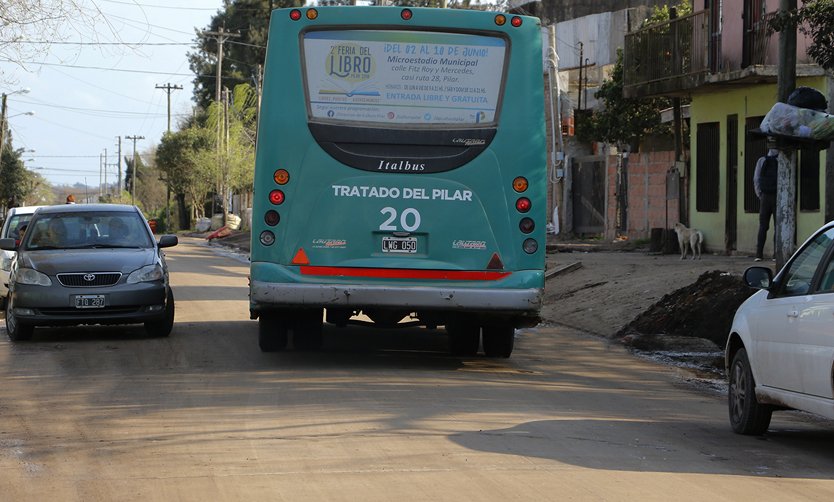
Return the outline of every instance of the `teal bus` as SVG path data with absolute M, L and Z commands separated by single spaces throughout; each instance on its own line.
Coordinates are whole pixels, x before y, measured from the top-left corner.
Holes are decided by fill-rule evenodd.
M 324 322 L 341 327 L 354 323 L 386 328 L 412 326 L 446 329 L 453 355 L 476 355 L 482 345 L 486 357 L 510 357 L 517 328 L 538 324 L 544 285 L 546 207 L 546 147 L 541 27 L 538 18 L 491 12 L 450 9 L 348 6 L 283 9 L 272 11 L 257 139 L 251 245 L 250 314 L 259 324 L 259 347 L 266 352 L 286 349 L 290 338 L 295 349 L 320 348 Z

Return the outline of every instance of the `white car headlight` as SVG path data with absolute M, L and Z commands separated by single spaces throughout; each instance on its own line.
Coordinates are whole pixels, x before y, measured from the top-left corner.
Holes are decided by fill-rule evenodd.
M 162 280 L 164 276 L 163 271 L 161 266 L 157 264 L 148 265 L 134 271 L 129 275 L 126 282 L 129 284 L 144 282 L 149 282 Z
M 52 286 L 52 281 L 48 276 L 36 270 L 28 268 L 18 268 L 14 281 L 20 284 L 44 286 Z

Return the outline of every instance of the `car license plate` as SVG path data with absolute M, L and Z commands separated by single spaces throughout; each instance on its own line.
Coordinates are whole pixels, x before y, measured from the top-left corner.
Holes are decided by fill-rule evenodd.
M 80 309 L 97 308 L 105 308 L 105 295 L 75 295 L 75 307 Z
M 417 253 L 417 237 L 382 237 L 382 253 L 406 253 L 410 254 Z

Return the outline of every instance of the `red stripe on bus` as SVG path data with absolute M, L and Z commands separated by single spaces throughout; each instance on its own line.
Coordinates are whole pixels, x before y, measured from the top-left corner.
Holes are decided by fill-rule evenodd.
M 300 266 L 301 275 L 384 278 L 389 279 L 417 279 L 440 280 L 497 280 L 509 276 L 511 272 L 486 271 L 427 270 L 423 269 L 396 269 L 362 268 L 315 266 Z

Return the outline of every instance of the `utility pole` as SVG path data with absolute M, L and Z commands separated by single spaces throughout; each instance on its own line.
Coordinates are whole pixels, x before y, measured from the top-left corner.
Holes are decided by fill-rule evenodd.
M 103 164 L 104 178 L 104 193 L 105 195 L 109 195 L 109 190 L 107 182 L 107 167 L 108 155 L 106 147 L 104 150 L 104 160 Z
M 118 174 L 117 183 L 117 196 L 121 199 L 122 187 L 122 177 L 121 160 L 122 153 L 121 144 L 122 136 L 117 136 L 118 141 L 117 146 L 118 144 L 117 170 Z
M 795 204 L 796 184 L 796 169 L 797 157 L 795 147 L 783 143 L 778 145 L 779 153 L 774 238 L 775 236 L 774 254 L 776 262 L 776 270 L 780 269 L 792 254 L 795 248 L 796 212 Z M 797 26 L 787 26 L 779 32 L 778 55 L 779 63 L 777 77 L 778 99 L 781 103 L 786 103 L 791 92 L 796 88 L 796 66 Z M 780 0 L 780 11 L 785 12 L 795 11 L 797 6 L 797 0 Z
M 174 90 L 182 90 L 183 86 L 175 85 L 168 83 L 164 85 L 157 84 L 155 87 L 157 89 L 162 89 L 166 91 L 167 95 L 167 132 L 171 132 L 171 95 Z
M 175 90 L 180 90 L 184 88 L 181 86 L 168 84 L 164 85 L 156 85 L 155 88 L 165 90 L 167 94 L 167 132 L 171 133 L 171 93 Z M 170 185 L 170 175 L 165 179 L 166 185 L 166 231 L 171 226 L 170 217 L 170 194 L 171 190 Z
M 239 38 L 242 36 L 238 33 L 230 33 L 225 31 L 225 27 L 221 26 L 217 32 L 202 32 L 202 36 L 207 36 L 214 37 L 217 43 L 217 57 L 215 102 L 220 106 L 221 98 L 221 83 L 223 52 L 223 44 L 230 38 Z M 220 170 L 220 152 L 222 140 L 219 121 L 218 120 L 217 143 L 218 171 Z M 216 211 L 215 208 L 215 203 L 217 196 L 217 192 L 212 198 L 212 217 Z
M 224 26 L 221 26 L 218 31 L 202 32 L 202 36 L 214 37 L 217 44 L 217 58 L 216 81 L 216 86 L 215 101 L 220 102 L 221 100 L 221 81 L 224 43 L 230 38 L 239 38 L 242 36 L 238 33 L 234 33 L 226 32 Z
M 138 169 L 138 165 L 136 151 L 136 141 L 140 139 L 145 139 L 144 136 L 135 136 L 125 136 L 126 139 L 133 141 L 133 163 L 132 172 L 131 195 L 131 204 L 135 204 L 136 180 L 136 173 Z

